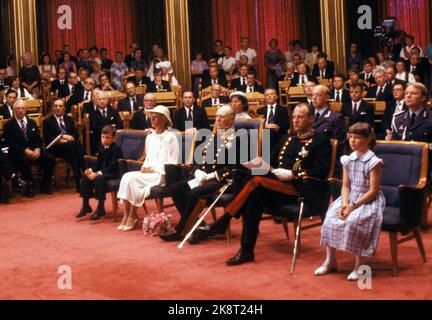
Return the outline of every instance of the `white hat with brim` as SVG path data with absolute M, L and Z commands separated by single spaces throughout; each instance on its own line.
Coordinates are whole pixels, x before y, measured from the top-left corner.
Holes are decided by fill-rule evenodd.
M 236 96 L 240 96 L 246 99 L 247 101 L 248 97 L 247 96 L 244 92 L 240 91 L 236 91 L 230 94 L 230 99 L 232 99 L 232 97 Z
M 163 61 L 156 64 L 156 66 L 157 69 L 165 68 L 166 69 L 171 70 L 171 65 L 170 61 Z
M 150 117 L 152 113 L 153 114 L 155 113 L 162 114 L 167 119 L 168 123 L 168 127 L 172 127 L 173 125 L 170 116 L 170 112 L 168 108 L 164 106 L 160 105 L 159 105 L 155 107 L 154 108 L 147 111 L 145 111 L 145 114 Z

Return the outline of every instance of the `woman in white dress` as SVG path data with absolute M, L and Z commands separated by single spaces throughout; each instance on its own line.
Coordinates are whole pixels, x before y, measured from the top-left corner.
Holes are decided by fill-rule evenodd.
M 146 157 L 143 165 L 140 171 L 127 173 L 122 177 L 118 193 L 118 197 L 124 205 L 124 216 L 118 230 L 125 231 L 129 231 L 134 229 L 138 222 L 137 209 L 143 205 L 146 198 L 150 195 L 150 191 L 153 186 L 161 185 L 165 185 L 165 165 L 179 163 L 180 155 L 179 147 L 177 138 L 173 132 L 167 131 L 168 127 L 173 127 L 168 108 L 160 105 L 144 113 L 151 118 L 152 126 L 155 130 L 146 139 L 145 147 L 146 153 Z
M 236 114 L 235 119 L 238 120 L 246 119 L 250 119 L 252 118 L 249 114 L 248 99 L 245 93 L 244 93 L 240 91 L 236 91 L 236 92 L 231 93 L 230 98 L 231 106 L 234 110 Z

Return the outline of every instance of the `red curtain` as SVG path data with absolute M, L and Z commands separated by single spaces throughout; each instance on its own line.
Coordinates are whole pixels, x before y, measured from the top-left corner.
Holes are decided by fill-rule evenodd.
M 259 64 L 258 70 L 262 82 L 265 78 L 264 56 L 270 39 L 274 38 L 278 40 L 280 49 L 284 52 L 287 46 L 287 41 L 300 38 L 300 24 L 298 0 L 212 0 L 213 28 L 213 40 L 220 39 L 227 45 L 231 46 L 233 50 L 233 56 L 240 46 L 241 37 L 247 36 L 250 40 L 250 46 L 257 51 Z
M 74 53 L 81 48 L 87 48 L 94 45 L 107 48 L 109 56 L 113 57 L 116 50 L 126 52 L 130 43 L 132 42 L 133 33 L 132 14 L 132 0 L 99 0 L 95 1 L 77 0 L 51 0 L 47 2 L 48 18 L 48 26 L 49 52 L 53 58 L 56 49 L 62 49 L 63 44 L 69 44 Z M 58 8 L 63 5 L 69 5 L 72 9 L 72 30 L 66 29 L 62 30 L 58 28 L 57 22 L 61 14 L 57 13 Z
M 423 51 L 430 42 L 431 37 L 430 32 L 430 11 L 431 7 L 430 0 L 387 0 L 387 16 L 396 16 L 402 29 L 409 34 L 412 34 L 415 38 L 415 44 L 422 46 Z

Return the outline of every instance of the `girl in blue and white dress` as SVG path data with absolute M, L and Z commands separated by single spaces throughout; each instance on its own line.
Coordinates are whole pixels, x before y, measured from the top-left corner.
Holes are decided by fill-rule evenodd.
M 357 123 L 349 128 L 349 141 L 353 154 L 341 157 L 341 161 L 343 168 L 343 183 L 341 196 L 330 206 L 323 224 L 321 235 L 321 244 L 326 246 L 326 260 L 314 273 L 318 276 L 337 271 L 336 249 L 353 254 L 356 260 L 354 269 L 346 279 L 354 281 L 359 279 L 360 275 L 358 269 L 361 265 L 361 257 L 372 257 L 376 250 L 380 233 L 385 205 L 385 199 L 380 189 L 380 183 L 383 161 L 377 157 L 371 149 L 375 143 L 375 135 L 370 125 L 366 123 Z

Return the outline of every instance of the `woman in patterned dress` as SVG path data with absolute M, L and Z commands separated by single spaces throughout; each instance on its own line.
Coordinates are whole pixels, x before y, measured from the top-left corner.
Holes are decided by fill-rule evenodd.
M 314 273 L 318 276 L 337 271 L 336 249 L 350 253 L 355 256 L 355 266 L 347 279 L 353 281 L 358 280 L 361 275 L 358 270 L 361 265 L 362 257 L 372 257 L 376 250 L 381 229 L 385 198 L 379 189 L 383 161 L 376 156 L 371 149 L 375 143 L 374 132 L 368 123 L 355 123 L 349 130 L 349 140 L 353 153 L 348 156 L 344 156 L 340 159 L 343 166 L 343 183 L 341 196 L 329 208 L 321 231 L 321 244 L 326 246 L 326 260 Z

